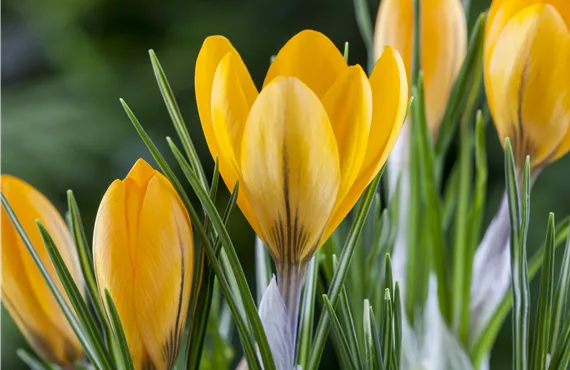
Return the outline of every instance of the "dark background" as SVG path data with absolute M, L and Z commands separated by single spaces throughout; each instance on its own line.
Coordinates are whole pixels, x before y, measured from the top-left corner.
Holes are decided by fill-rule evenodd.
M 310 28 L 325 32 L 340 48 L 346 40 L 350 42 L 350 64 L 366 62 L 366 54 L 356 26 L 352 0 L 226 1 L 171 0 L 161 1 L 121 0 L 3 0 L 2 5 L 2 172 L 21 177 L 43 192 L 61 211 L 65 211 L 65 190 L 73 189 L 82 211 L 86 229 L 90 233 L 99 201 L 112 179 L 124 177 L 138 157 L 150 158 L 118 101 L 121 96 L 126 100 L 165 154 L 169 152 L 164 136 L 176 136 L 154 79 L 147 52 L 151 48 L 156 51 L 174 90 L 189 129 L 207 171 L 211 173 L 213 163 L 206 146 L 198 119 L 193 88 L 195 58 L 205 37 L 212 34 L 226 35 L 239 51 L 259 87 L 262 81 L 270 58 L 292 35 L 303 29 Z M 568 189 L 570 155 L 543 171 L 533 190 L 529 248 L 536 248 L 543 240 L 548 212 L 555 212 L 559 220 L 570 212 L 570 193 Z M 504 185 L 501 149 L 494 128 L 490 124 L 487 130 L 489 160 L 488 221 L 496 209 Z M 15 354 L 16 349 L 26 345 L 6 311 L 2 308 L 2 346 L 1 367 L 8 369 L 24 368 Z M 253 278 L 253 235 L 242 215 L 235 215 L 230 226 L 245 268 Z M 493 368 L 508 368 L 510 363 L 510 320 L 508 320 L 493 351 Z M 478 12 L 488 7 L 489 0 L 474 0 L 470 26 Z M 377 1 L 371 2 L 372 18 L 377 8 Z M 535 281 L 533 292 L 536 297 L 538 289 Z

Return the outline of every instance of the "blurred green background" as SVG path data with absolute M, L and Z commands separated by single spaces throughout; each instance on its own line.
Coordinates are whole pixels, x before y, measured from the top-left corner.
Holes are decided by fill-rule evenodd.
M 213 165 L 202 134 L 195 104 L 193 85 L 195 59 L 204 38 L 212 34 L 222 34 L 228 37 L 239 51 L 257 84 L 261 84 L 271 56 L 293 35 L 303 29 L 310 28 L 325 32 L 340 48 L 346 40 L 350 42 L 350 62 L 364 64 L 367 56 L 356 26 L 352 0 L 227 1 L 183 0 L 154 1 L 62 0 L 3 0 L 2 5 L 2 172 L 19 176 L 35 186 L 64 211 L 66 189 L 73 189 L 83 213 L 86 229 L 91 229 L 99 201 L 110 182 L 125 175 L 138 157 L 150 158 L 119 103 L 119 96 L 125 99 L 160 147 L 168 152 L 164 136 L 176 136 L 154 79 L 147 52 L 151 48 L 155 50 L 166 72 L 206 169 L 211 172 Z M 533 190 L 530 248 L 535 248 L 543 241 L 548 212 L 554 211 L 559 219 L 570 213 L 570 193 L 568 189 L 570 155 L 544 170 Z M 488 129 L 489 179 L 487 221 L 492 217 L 503 189 L 502 152 L 494 130 L 491 125 Z M 7 369 L 24 368 L 15 354 L 16 348 L 27 346 L 7 313 L 2 309 L 1 343 L 1 367 Z M 253 234 L 240 214 L 233 218 L 230 228 L 245 268 L 253 279 Z M 492 356 L 493 368 L 510 368 L 510 320 L 506 321 Z M 470 25 L 478 13 L 488 7 L 489 0 L 473 0 Z M 378 1 L 370 1 L 371 17 L 375 16 Z M 533 294 L 539 293 L 535 282 Z

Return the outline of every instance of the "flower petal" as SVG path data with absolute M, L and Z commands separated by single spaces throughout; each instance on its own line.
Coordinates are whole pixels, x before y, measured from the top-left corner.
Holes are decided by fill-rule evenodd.
M 337 145 L 327 114 L 317 96 L 299 79 L 280 77 L 264 88 L 252 108 L 243 134 L 241 163 L 245 189 L 260 223 L 261 237 L 269 248 L 277 263 L 298 263 L 313 254 L 322 242 L 321 237 L 335 201 L 340 181 L 340 169 Z
M 559 14 L 552 5 L 536 4 L 517 13 L 505 27 L 498 39 L 487 70 L 487 82 L 486 86 L 489 104 L 500 138 L 510 137 L 517 161 L 521 163 L 526 155 L 531 155 L 531 166 L 534 167 L 553 158 L 570 124 L 570 84 L 570 71 L 567 64 L 570 59 L 570 34 Z
M 494 0 L 491 5 L 487 19 L 486 26 L 485 44 L 484 46 L 485 64 L 489 63 L 493 51 L 502 31 L 510 20 L 523 9 L 535 4 L 549 4 L 555 7 L 566 24 L 566 28 L 570 29 L 570 2 L 566 0 Z
M 13 273 L 16 280 L 4 280 L 2 284 L 2 292 L 7 294 L 6 298 L 12 301 L 15 309 L 10 311 L 21 316 L 20 320 L 32 330 L 31 326 L 34 321 L 30 316 L 35 313 L 49 321 L 41 327 L 50 327 L 55 333 L 43 332 L 33 333 L 34 337 L 50 339 L 52 343 L 44 343 L 45 347 L 51 346 L 57 352 L 53 354 L 61 361 L 77 357 L 81 350 L 75 335 L 32 258 L 11 224 L 4 210 L 2 210 L 2 255 L 3 278 L 5 268 L 7 273 Z M 82 291 L 83 282 L 73 241 L 65 223 L 55 207 L 37 190 L 25 182 L 15 177 L 2 175 L 2 189 L 35 249 L 61 292 L 67 298 L 66 294 L 58 278 L 54 267 L 48 254 L 36 224 L 36 220 L 40 221 L 48 231 L 78 287 Z M 27 291 L 32 297 L 22 297 L 23 292 L 15 293 L 20 289 Z M 26 305 L 33 312 L 24 313 Z M 32 302 L 36 304 L 36 308 L 31 307 Z M 34 328 L 39 329 L 40 325 Z
M 264 82 L 265 87 L 275 78 L 279 76 L 288 77 L 296 77 L 309 87 L 319 98 L 322 98 L 339 76 L 347 67 L 346 63 L 343 56 L 333 43 L 323 34 L 319 32 L 311 30 L 304 30 L 293 36 L 279 52 L 269 69 Z
M 22 251 L 28 253 L 6 212 L 2 207 L 1 216 L 1 236 L 2 256 L 1 260 L 2 300 L 4 305 L 28 341 L 43 358 L 62 365 L 72 363 L 79 358 L 81 352 L 79 342 L 73 334 L 54 298 L 47 302 L 40 302 L 36 296 L 35 290 L 39 288 L 49 290 L 44 281 L 31 281 L 32 276 L 28 275 L 24 264 Z M 13 206 L 14 196 L 20 196 L 19 192 L 15 192 L 8 183 L 26 183 L 9 175 L 2 175 L 2 190 Z M 25 216 L 20 210 L 13 207 L 22 223 Z M 60 326 L 67 326 L 67 330 L 61 331 L 53 322 L 59 320 Z M 48 303 L 52 311 L 46 312 L 43 308 Z M 43 260 L 47 266 L 48 261 Z
M 183 333 L 192 282 L 193 266 L 193 240 L 190 220 L 187 212 L 173 187 L 163 175 L 158 172 L 148 183 L 140 212 L 140 220 L 138 226 L 138 242 L 136 248 L 134 280 L 130 282 L 133 286 L 136 308 L 135 313 L 140 335 L 150 358 L 157 368 L 172 368 L 175 363 Z
M 137 319 L 135 313 L 133 283 L 135 279 L 133 258 L 136 253 L 130 251 L 129 234 L 134 234 L 128 231 L 126 212 L 132 213 L 133 208 L 140 208 L 139 203 L 133 205 L 132 197 L 127 198 L 126 191 L 127 187 L 125 183 L 116 179 L 107 190 L 100 204 L 95 221 L 93 241 L 93 254 L 97 283 L 101 296 L 104 297 L 104 290 L 108 289 L 116 306 L 126 337 L 135 368 L 140 368 L 146 356 L 143 343 L 138 328 Z
M 426 113 L 431 133 L 435 135 L 445 110 L 451 89 L 459 72 L 466 53 L 467 41 L 467 25 L 464 11 L 460 0 L 427 0 L 421 2 L 421 33 L 422 45 L 428 46 L 421 49 L 421 62 L 425 80 Z M 385 0 L 381 2 L 377 18 L 375 36 L 375 50 L 377 58 L 386 46 L 393 46 L 400 52 L 406 67 L 408 80 L 410 81 L 412 67 L 414 28 L 413 1 Z
M 322 103 L 330 120 L 335 136 L 339 153 L 341 176 L 341 182 L 336 201 L 342 200 L 353 184 L 359 173 L 365 157 L 368 141 L 372 116 L 372 94 L 367 76 L 359 65 L 348 67 L 322 99 Z
M 241 143 L 244 129 L 248 115 L 254 100 L 244 92 L 239 80 L 240 61 L 238 56 L 232 52 L 228 52 L 221 60 L 216 70 L 213 82 L 212 90 L 211 109 L 213 128 L 219 151 L 219 162 L 223 157 L 226 168 L 222 176 L 229 190 L 233 190 L 236 181 L 241 179 L 240 159 L 241 153 Z M 259 234 L 258 222 L 245 193 L 240 191 L 238 195 L 238 205 L 254 230 Z
M 376 64 L 370 78 L 370 83 L 372 91 L 373 107 L 373 112 L 369 138 L 364 161 L 357 179 L 329 222 L 323 240 L 326 240 L 350 211 L 368 185 L 378 173 L 386 161 L 397 139 L 405 116 L 408 94 L 408 88 L 404 64 L 399 54 L 394 48 L 386 47 Z

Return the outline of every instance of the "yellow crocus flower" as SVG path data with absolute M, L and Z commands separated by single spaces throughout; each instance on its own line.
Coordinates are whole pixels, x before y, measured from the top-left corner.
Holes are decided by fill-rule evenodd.
M 425 87 L 425 100 L 427 120 L 432 136 L 436 135 L 448 101 L 449 95 L 462 64 L 466 54 L 467 40 L 467 28 L 465 14 L 460 0 L 422 0 L 420 4 L 421 16 L 421 66 L 424 73 Z M 406 66 L 408 81 L 410 83 L 412 67 L 414 36 L 414 19 L 413 0 L 384 0 L 380 3 L 375 30 L 374 49 L 376 59 L 380 56 L 385 45 L 392 45 L 400 52 Z
M 522 165 L 527 154 L 531 156 L 531 168 L 535 169 L 564 155 L 570 148 L 570 2 L 566 0 L 496 0 L 491 5 L 486 28 L 484 57 L 485 85 L 490 109 L 501 141 L 510 136 L 518 167 Z
M 108 289 L 117 308 L 125 333 L 130 352 L 136 369 L 171 369 L 175 362 L 184 331 L 191 290 L 193 271 L 193 239 L 190 219 L 186 209 L 171 183 L 160 173 L 140 158 L 124 180 L 115 180 L 107 190 L 101 202 L 96 218 L 93 242 L 94 266 L 100 294 L 104 297 L 104 290 Z
M 237 179 L 240 183 L 238 205 L 258 235 L 268 247 L 278 267 L 303 264 L 309 260 L 344 218 L 385 162 L 396 140 L 405 114 L 408 92 L 404 65 L 397 51 L 387 46 L 369 79 L 359 65 L 348 66 L 340 52 L 327 37 L 317 31 L 305 30 L 291 38 L 277 55 L 267 73 L 262 90 L 258 92 L 241 57 L 228 40 L 220 35 L 206 38 L 196 62 L 195 81 L 197 104 L 202 125 L 211 154 L 219 159 L 220 172 L 228 188 L 232 189 Z
M 2 270 L 1 275 L 2 302 L 29 343 L 38 354 L 49 361 L 63 366 L 72 364 L 81 357 L 82 350 L 79 342 L 31 256 L 16 231 L 3 207 L 1 213 L 1 247 L 2 251 L 1 266 Z M 81 273 L 73 241 L 64 221 L 54 206 L 37 190 L 21 179 L 8 175 L 1 175 L 1 188 L 50 275 L 64 296 L 67 297 L 49 257 L 36 224 L 36 220 L 40 220 L 54 241 L 65 263 L 78 286 L 82 284 Z

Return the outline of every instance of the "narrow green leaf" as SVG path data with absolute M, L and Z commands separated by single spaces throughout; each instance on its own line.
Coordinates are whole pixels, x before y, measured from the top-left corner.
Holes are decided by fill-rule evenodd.
M 374 347 L 374 351 L 376 355 L 376 363 L 380 370 L 384 370 L 386 369 L 382 355 L 383 350 L 381 341 L 380 334 L 375 316 L 372 308 L 370 308 L 370 316 L 371 326 L 373 338 Z
M 368 187 L 360 201 L 360 205 L 343 248 L 338 269 L 333 277 L 327 294 L 333 306 L 337 303 L 340 296 L 341 289 L 345 281 L 350 264 L 360 233 L 361 232 L 379 182 L 383 172 L 383 168 Z M 320 361 L 330 326 L 330 318 L 327 310 L 323 310 L 318 322 L 312 347 L 312 350 L 307 369 L 316 369 Z
M 494 344 L 500 329 L 506 317 L 511 310 L 513 303 L 512 286 L 504 295 L 495 312 L 481 333 L 472 346 L 470 352 L 475 368 L 479 367 L 485 355 L 490 352 Z M 538 272 L 542 265 L 545 252 L 545 245 L 543 244 L 537 251 L 530 260 L 528 272 L 529 279 L 532 279 Z M 570 217 L 567 217 L 556 226 L 556 247 L 560 246 L 564 241 L 567 234 L 570 230 Z
M 248 330 L 248 324 L 243 320 L 236 303 L 237 299 L 233 294 L 231 289 L 226 279 L 226 275 L 222 266 L 217 259 L 215 252 L 195 210 L 181 184 L 159 151 L 126 103 L 121 99 L 121 103 L 137 132 L 168 179 L 169 179 L 180 196 L 188 211 L 196 233 L 201 241 L 220 284 L 221 289 L 232 312 L 249 367 L 256 370 L 261 369 L 254 347 L 254 341 Z M 195 186 L 200 189 L 200 195 L 209 199 L 205 189 L 197 179 L 188 165 L 189 172 L 192 172 L 192 176 L 188 175 L 192 179 Z M 211 216 L 215 213 L 219 219 L 219 215 L 210 201 L 211 208 L 204 211 Z M 217 223 L 217 227 L 221 226 Z M 251 295 L 248 296 L 252 300 Z
M 392 302 L 389 288 L 387 289 L 385 291 L 385 307 L 383 339 L 383 357 L 385 361 L 385 365 L 387 369 L 392 369 L 395 365 L 394 360 L 394 356 L 393 329 L 393 321 Z
M 202 185 L 205 189 L 209 188 L 207 180 L 199 158 L 184 121 L 180 110 L 162 67 L 154 51 L 149 49 L 149 54 L 154 73 L 160 90 L 174 126 L 181 141 L 186 154 Z
M 340 347 L 343 354 L 349 361 L 351 369 L 356 370 L 360 368 L 356 360 L 357 354 L 352 352 L 349 344 L 347 338 L 347 334 L 343 330 L 343 328 L 336 314 L 332 304 L 325 293 L 322 296 L 324 303 L 324 307 L 330 316 L 332 323 L 332 327 L 340 343 Z
M 354 361 L 358 363 L 357 369 L 363 369 L 362 355 L 360 349 L 355 321 L 354 316 L 352 312 L 345 285 L 342 286 L 341 292 L 341 296 L 339 304 L 340 318 L 344 329 L 344 333 L 346 334 L 351 351 L 356 357 Z
M 513 362 L 515 370 L 528 370 L 528 348 L 529 314 L 530 299 L 528 278 L 526 268 L 526 233 L 528 226 L 527 218 L 529 214 L 528 208 L 529 204 L 528 199 L 530 187 L 526 185 L 528 181 L 528 171 L 525 165 L 525 173 L 523 182 L 522 213 L 519 204 L 519 195 L 517 183 L 517 176 L 512 147 L 508 138 L 505 141 L 505 174 L 507 181 L 507 191 L 511 229 L 510 240 L 511 266 L 511 274 L 513 297 Z
M 554 214 L 550 212 L 548 223 L 546 239 L 546 253 L 541 275 L 540 290 L 533 337 L 533 349 L 530 362 L 533 370 L 545 370 L 549 345 L 549 340 L 551 337 L 551 319 L 554 290 L 554 265 L 555 243 L 555 227 Z
M 421 39 L 421 35 L 422 23 L 420 0 L 413 0 L 413 14 L 414 18 L 413 29 L 413 47 L 411 79 L 413 85 L 417 83 L 419 74 L 422 69 L 421 62 L 421 52 L 422 48 Z
M 400 364 L 402 341 L 402 319 L 403 321 L 402 313 L 401 292 L 400 294 L 399 282 L 395 282 L 394 299 L 393 307 L 394 325 L 394 337 L 395 355 L 396 369 L 400 369 Z
M 554 302 L 552 318 L 551 333 L 548 349 L 548 353 L 552 353 L 553 349 L 557 342 L 560 330 L 561 321 L 568 301 L 568 292 L 570 288 L 570 232 L 569 232 L 566 240 L 566 244 L 560 273 Z
M 479 87 L 474 85 L 480 84 L 480 77 L 473 76 L 473 71 L 481 70 L 482 66 L 482 58 L 485 28 L 487 17 L 487 13 L 481 13 L 477 19 L 471 33 L 468 46 L 467 53 L 458 76 L 451 91 L 443 118 L 439 128 L 437 141 L 435 145 L 435 150 L 440 168 L 440 174 L 443 164 L 444 158 L 456 128 L 456 124 L 462 111 L 461 108 L 464 104 L 463 100 L 470 95 L 470 91 L 479 90 Z
M 348 63 L 349 53 L 349 42 L 345 42 L 344 46 L 343 55 L 346 63 Z
M 92 252 L 86 237 L 78 205 L 72 191 L 68 190 L 67 194 L 68 206 L 71 224 L 71 229 L 78 255 L 82 272 L 86 285 L 89 298 L 93 304 L 98 321 L 102 327 L 106 338 L 109 342 L 111 351 L 116 357 L 116 343 L 111 338 L 111 330 L 102 300 L 97 287 L 93 265 L 92 257 Z
M 357 24 L 362 38 L 367 51 L 368 57 L 368 68 L 370 73 L 374 63 L 373 55 L 374 51 L 373 32 L 373 27 L 371 19 L 371 15 L 369 9 L 368 4 L 366 0 L 354 0 L 354 6 Z
M 309 358 L 309 353 L 311 349 L 311 345 L 313 338 L 313 329 L 315 310 L 315 301 L 320 261 L 322 256 L 319 251 L 316 256 L 310 262 L 307 269 L 305 281 L 305 285 L 301 301 L 301 309 L 300 320 L 298 354 L 297 356 L 298 362 L 302 369 L 305 369 Z
M 467 244 L 465 250 L 465 258 L 463 278 L 465 287 L 471 287 L 472 277 L 473 262 L 480 235 L 480 231 L 484 212 L 484 206 L 486 199 L 487 175 L 487 160 L 485 146 L 485 134 L 482 114 L 479 110 L 476 117 L 475 136 L 475 152 L 476 174 L 473 201 L 468 218 L 470 226 L 467 231 Z M 459 335 L 461 340 L 464 344 L 468 343 L 471 299 L 471 289 L 463 289 L 460 317 Z
M 256 237 L 255 246 L 255 265 L 256 275 L 257 301 L 258 305 L 260 304 L 264 293 L 269 284 L 271 280 L 272 273 L 271 264 L 271 258 L 267 249 L 264 244 L 259 237 Z
M 425 106 L 423 73 L 419 73 L 417 84 L 415 91 L 416 101 L 414 105 L 414 111 L 413 120 L 418 138 L 419 148 L 421 163 L 424 173 L 423 179 L 424 185 L 422 189 L 426 202 L 425 213 L 426 225 L 429 229 L 428 235 L 430 250 L 430 257 L 433 262 L 433 266 L 436 274 L 438 286 L 438 297 L 440 309 L 443 317 L 448 320 L 450 316 L 450 307 L 448 292 L 449 288 L 448 285 L 446 252 L 446 239 L 444 234 L 443 225 L 442 206 L 437 185 L 435 162 L 435 155 L 432 146 L 427 120 Z
M 111 322 L 112 327 L 115 341 L 118 343 L 119 351 L 121 355 L 122 363 L 120 367 L 121 369 L 134 370 L 134 366 L 127 342 L 126 336 L 124 332 L 124 329 L 115 304 L 108 289 L 105 288 L 104 292 L 106 304 L 109 314 L 109 318 Z
M 105 346 L 104 339 L 99 331 L 97 324 L 88 307 L 84 300 L 83 296 L 75 282 L 55 244 L 48 232 L 38 219 L 36 222 L 40 235 L 62 285 L 73 307 L 78 318 L 84 327 L 86 335 L 92 344 L 95 351 L 102 361 L 103 366 L 110 366 L 114 363 Z
M 566 322 L 563 332 L 562 340 L 557 344 L 556 349 L 552 356 L 551 362 L 548 370 L 567 370 L 570 362 L 570 315 Z
M 17 356 L 32 370 L 57 370 L 61 369 L 59 366 L 49 363 L 29 352 L 22 348 L 18 348 L 16 352 Z
M 375 349 L 373 332 L 372 331 L 370 315 L 371 307 L 368 300 L 366 298 L 364 301 L 363 325 L 364 341 L 363 339 L 364 347 L 364 369 L 369 370 L 375 369 L 375 364 L 376 356 Z

